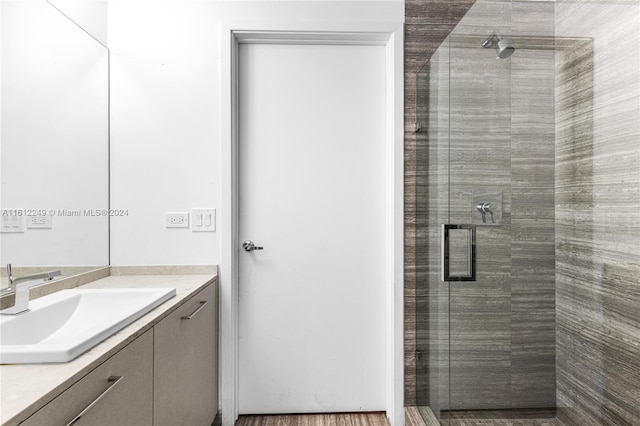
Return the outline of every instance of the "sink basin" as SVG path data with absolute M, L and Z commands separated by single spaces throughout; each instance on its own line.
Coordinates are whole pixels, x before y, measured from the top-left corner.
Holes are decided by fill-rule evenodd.
M 121 289 L 75 289 L 63 290 L 30 302 L 30 312 L 15 316 L 0 316 L 0 364 L 27 363 L 44 363 L 67 362 L 75 358 L 158 306 L 175 295 L 175 288 L 125 288 Z

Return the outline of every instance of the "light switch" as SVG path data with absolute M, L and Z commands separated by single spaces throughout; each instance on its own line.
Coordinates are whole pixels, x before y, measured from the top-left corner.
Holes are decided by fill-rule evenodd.
M 195 208 L 191 210 L 192 218 L 192 224 L 193 222 L 192 231 L 195 232 L 214 232 L 216 228 L 215 223 L 215 208 Z
M 24 233 L 26 230 L 26 223 L 25 210 L 21 209 L 0 209 L 1 218 L 0 227 L 0 232 L 5 233 Z

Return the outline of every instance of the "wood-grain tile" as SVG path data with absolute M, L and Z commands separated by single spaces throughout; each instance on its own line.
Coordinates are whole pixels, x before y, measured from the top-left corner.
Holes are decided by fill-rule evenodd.
M 558 37 L 581 37 L 585 41 L 563 42 L 556 63 L 557 94 L 556 141 L 556 186 L 557 248 L 556 252 L 557 390 L 558 418 L 567 425 L 597 424 L 640 425 L 640 331 L 638 311 L 640 304 L 640 225 L 640 147 L 637 142 L 640 137 L 640 32 L 640 2 L 579 2 L 560 0 L 556 4 L 556 29 Z
M 555 407 L 555 169 L 555 51 L 543 50 L 520 44 L 516 55 L 511 57 L 511 271 L 511 403 L 513 408 Z M 553 4 L 547 3 L 513 2 L 512 32 L 516 34 L 553 35 Z
M 450 87 L 447 109 L 450 113 L 451 149 L 449 158 L 451 166 L 450 219 L 455 222 L 470 222 L 470 196 L 475 192 L 498 190 L 503 192 L 504 223 L 499 227 L 479 227 L 477 240 L 478 280 L 472 285 L 451 285 L 451 303 L 465 308 L 451 308 L 451 408 L 545 407 L 554 405 L 555 384 L 554 373 L 554 317 L 548 314 L 541 320 L 536 313 L 553 311 L 554 277 L 554 90 L 554 53 L 521 46 L 523 51 L 511 61 L 493 61 L 489 51 L 479 48 L 479 40 L 466 41 L 457 34 L 482 34 L 487 21 L 508 27 L 512 3 L 499 2 L 476 2 L 451 36 L 454 47 L 442 56 L 453 58 L 450 67 L 443 68 L 443 79 Z M 538 3 L 532 16 L 548 25 L 554 9 Z M 429 214 L 443 216 L 438 210 L 428 210 Z M 526 5 L 519 5 L 519 13 L 526 10 Z M 525 290 L 536 290 L 523 298 Z M 426 174 L 429 179 L 437 178 L 437 174 Z M 512 334 L 524 331 L 518 338 Z
M 277 415 L 246 415 L 240 416 L 236 422 L 236 426 L 388 426 L 389 423 L 384 413 L 328 413 L 324 414 L 299 414 Z
M 638 332 L 640 229 L 640 130 L 639 3 L 635 1 L 551 1 L 477 2 L 447 2 L 407 0 L 405 122 L 410 126 L 421 113 L 416 73 L 462 15 L 471 7 L 471 13 L 462 19 L 463 32 L 480 35 L 489 26 L 510 32 L 524 40 L 531 36 L 552 37 L 557 31 L 555 44 L 538 50 L 520 44 L 507 73 L 501 74 L 500 62 L 482 71 L 477 65 L 484 50 L 451 56 L 457 61 L 450 70 L 464 83 L 451 93 L 452 122 L 442 121 L 429 137 L 405 133 L 409 214 L 404 220 L 411 226 L 410 257 L 405 276 L 411 276 L 410 324 L 417 332 L 406 332 L 412 349 L 423 349 L 433 356 L 430 373 L 421 372 L 423 364 L 408 356 L 407 393 L 420 401 L 440 395 L 447 375 L 443 369 L 447 334 L 436 310 L 447 311 L 431 284 L 437 282 L 437 233 L 423 230 L 440 222 L 447 204 L 437 197 L 448 183 L 437 160 L 438 135 L 448 139 L 447 129 L 454 128 L 452 212 L 456 218 L 464 221 L 470 174 L 478 182 L 500 187 L 504 191 L 507 221 L 501 231 L 483 231 L 483 240 L 496 248 L 483 251 L 494 274 L 491 287 L 480 285 L 468 291 L 467 298 L 503 297 L 506 284 L 510 300 L 508 318 L 510 329 L 510 396 L 513 406 L 547 406 L 554 401 L 557 356 L 557 400 L 560 416 L 567 424 L 628 423 L 638 419 L 640 373 L 631 349 L 640 347 Z M 477 339 L 469 322 L 454 312 L 453 341 L 463 346 Z M 483 93 L 483 80 L 494 75 L 508 84 L 510 92 L 498 85 Z M 509 238 L 508 266 L 493 258 L 504 253 L 502 232 Z M 487 125 L 483 119 L 508 114 L 509 121 L 498 118 Z M 488 322 L 487 333 L 505 322 Z M 464 374 L 452 382 L 464 387 Z M 593 42 L 601 47 L 596 51 L 595 66 Z M 461 367 L 471 361 L 457 359 Z M 420 387 L 431 386 L 431 395 Z M 509 103 L 495 102 L 504 96 Z
M 405 408 L 405 426 L 427 426 L 419 411 L 417 406 L 410 406 Z
M 493 410 L 471 411 L 455 411 L 443 413 L 443 421 L 450 426 L 557 426 L 555 409 L 540 409 L 530 410 L 516 409 L 514 410 Z

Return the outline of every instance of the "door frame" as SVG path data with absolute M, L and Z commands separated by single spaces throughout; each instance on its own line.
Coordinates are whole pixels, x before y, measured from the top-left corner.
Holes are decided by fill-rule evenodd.
M 323 23 L 258 21 L 254 20 L 230 20 L 221 22 L 220 46 L 221 62 L 220 76 L 221 176 L 222 189 L 221 200 L 221 251 L 219 299 L 220 320 L 219 371 L 222 421 L 223 426 L 233 426 L 238 416 L 238 249 L 239 245 L 238 228 L 238 53 L 239 45 L 245 43 L 263 43 L 359 45 L 386 46 L 386 60 L 385 203 L 385 297 L 386 383 L 385 396 L 386 414 L 392 426 L 402 426 L 404 422 L 404 319 L 403 315 L 404 299 L 404 225 L 404 126 L 403 25 L 396 22 L 327 22 Z

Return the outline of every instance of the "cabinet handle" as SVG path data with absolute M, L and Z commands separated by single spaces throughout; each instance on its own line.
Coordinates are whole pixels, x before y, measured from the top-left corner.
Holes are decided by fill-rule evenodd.
M 199 301 L 200 305 L 194 312 L 187 316 L 182 316 L 181 319 L 185 320 L 189 320 L 193 318 L 197 313 L 201 311 L 208 302 L 209 301 Z
M 106 390 L 103 392 L 84 409 L 69 422 L 66 426 L 70 426 L 74 424 L 79 420 L 97 404 L 101 400 L 120 382 L 123 376 L 112 376 L 107 379 L 108 383 L 110 383 Z

